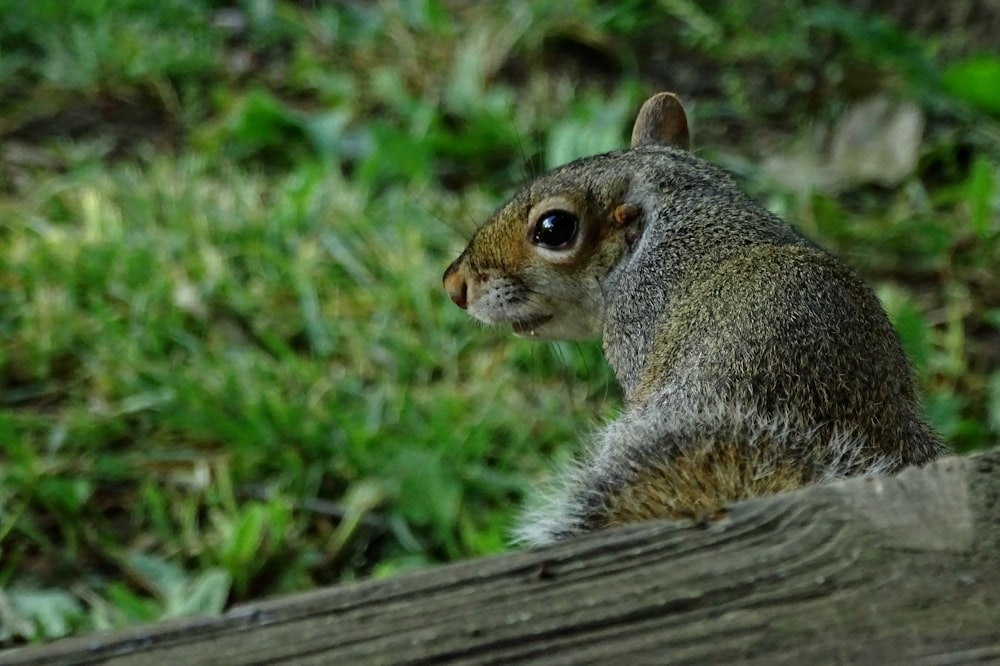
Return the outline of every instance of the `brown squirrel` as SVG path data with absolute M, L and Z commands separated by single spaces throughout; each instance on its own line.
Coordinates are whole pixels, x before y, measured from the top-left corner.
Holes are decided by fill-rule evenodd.
M 732 502 L 852 475 L 889 473 L 942 456 L 946 449 L 923 417 L 910 366 L 896 334 L 874 293 L 857 275 L 744 193 L 729 174 L 692 155 L 686 114 L 676 95 L 661 92 L 644 103 L 633 128 L 631 148 L 577 160 L 530 182 L 488 220 L 444 274 L 444 285 L 452 301 L 482 322 L 509 325 L 517 335 L 543 339 L 603 338 L 604 353 L 624 391 L 623 415 L 597 435 L 579 462 L 563 473 L 553 490 L 528 512 L 516 534 L 523 543 L 542 544 L 591 530 L 654 518 L 712 518 Z

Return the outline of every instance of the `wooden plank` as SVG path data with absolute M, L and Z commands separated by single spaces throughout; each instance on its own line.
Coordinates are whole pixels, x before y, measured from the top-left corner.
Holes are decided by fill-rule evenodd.
M 552 547 L 445 566 L 381 581 L 364 582 L 236 608 L 223 617 L 175 621 L 0 653 L 2 664 L 387 664 L 543 662 L 547 664 L 625 663 L 724 664 L 882 663 L 933 664 L 1000 663 L 1000 449 L 968 458 L 951 458 L 891 478 L 856 479 L 732 506 L 728 518 L 706 525 L 651 524 L 604 532 Z

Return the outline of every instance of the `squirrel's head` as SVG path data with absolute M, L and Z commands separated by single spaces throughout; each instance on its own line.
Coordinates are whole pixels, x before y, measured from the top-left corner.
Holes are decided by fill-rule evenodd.
M 477 231 L 462 254 L 444 272 L 444 286 L 452 300 L 476 319 L 491 324 L 509 324 L 516 334 L 544 339 L 585 339 L 601 337 L 605 306 L 604 280 L 632 248 L 642 233 L 643 210 L 637 202 L 627 200 L 631 181 L 630 150 L 581 159 L 534 180 L 514 196 Z M 688 150 L 690 142 L 686 115 L 676 95 L 662 92 L 645 102 L 633 127 L 631 149 L 654 145 Z

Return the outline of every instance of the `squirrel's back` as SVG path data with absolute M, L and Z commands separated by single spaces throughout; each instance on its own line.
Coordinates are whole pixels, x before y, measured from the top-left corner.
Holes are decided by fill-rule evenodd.
M 525 543 L 544 543 L 573 534 L 655 518 L 702 519 L 714 517 L 731 502 L 854 475 L 894 473 L 907 466 L 931 461 L 944 453 L 944 447 L 923 419 L 908 363 L 890 324 L 871 290 L 830 255 L 809 245 L 787 244 L 768 248 L 751 247 L 678 288 L 627 394 L 624 414 L 597 435 L 582 461 L 563 471 L 556 487 L 528 510 L 517 533 Z M 653 286 L 634 275 L 628 293 L 639 300 Z M 616 346 L 615 334 L 608 333 L 604 345 Z M 611 307 L 609 321 L 623 316 Z M 628 311 L 629 298 L 616 306 Z
M 717 514 L 727 503 L 845 476 L 891 472 L 940 457 L 945 448 L 923 419 L 908 359 L 872 289 L 838 260 L 813 244 L 746 195 L 728 174 L 688 153 L 687 123 L 676 97 L 661 94 L 648 101 L 637 118 L 632 149 L 579 160 L 541 177 L 519 192 L 481 228 L 445 274 L 445 284 L 454 302 L 487 323 L 508 323 L 517 334 L 556 339 L 602 336 L 606 356 L 623 388 L 626 406 L 621 417 L 598 434 L 579 462 L 563 472 L 552 491 L 528 511 L 518 536 L 530 543 L 542 543 L 585 531 L 652 518 L 705 518 Z

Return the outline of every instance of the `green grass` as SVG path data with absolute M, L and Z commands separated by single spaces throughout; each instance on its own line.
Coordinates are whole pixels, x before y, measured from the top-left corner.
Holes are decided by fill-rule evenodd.
M 441 274 L 476 224 L 529 175 L 581 155 L 623 146 L 632 116 L 646 93 L 674 88 L 688 100 L 701 153 L 732 168 L 758 196 L 862 271 L 876 285 L 918 367 L 932 420 L 959 451 L 995 444 L 1000 434 L 1000 130 L 996 57 L 955 51 L 956 35 L 914 35 L 831 4 L 777 3 L 764 27 L 749 3 L 540 1 L 488 7 L 431 0 L 361 5 L 251 1 L 220 7 L 206 0 L 64 2 L 0 0 L 0 469 L 0 646 L 193 613 L 217 612 L 231 603 L 504 550 L 508 528 L 523 495 L 595 425 L 614 415 L 619 394 L 595 344 L 538 345 L 477 326 L 449 302 L 440 285 Z M 817 133 L 873 90 L 916 103 L 928 119 L 916 170 L 897 187 L 857 185 L 840 192 L 802 191 L 769 177 L 756 165 L 797 146 L 822 159 Z

